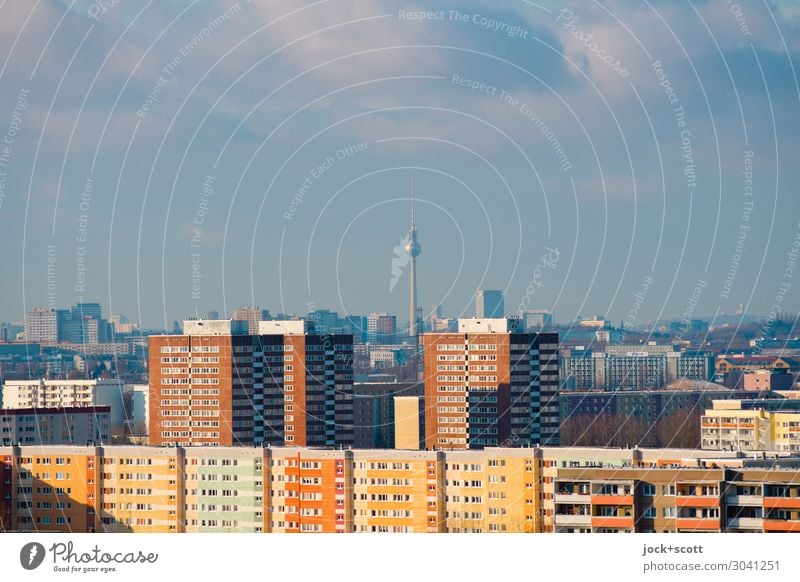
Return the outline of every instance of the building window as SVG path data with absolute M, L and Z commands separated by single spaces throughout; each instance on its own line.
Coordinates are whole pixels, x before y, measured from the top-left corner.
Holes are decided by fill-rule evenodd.
M 650 484 L 644 484 L 642 489 L 643 495 L 648 496 L 655 496 L 656 492 L 656 488 L 654 485 Z

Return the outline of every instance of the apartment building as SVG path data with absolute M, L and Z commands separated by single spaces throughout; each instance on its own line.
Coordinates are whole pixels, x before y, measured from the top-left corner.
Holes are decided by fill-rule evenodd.
M 726 531 L 750 532 L 800 532 L 800 485 L 797 481 L 797 467 L 780 471 L 764 469 L 747 469 L 737 472 L 735 480 L 726 483 L 725 494 L 725 517 L 727 526 Z
M 722 354 L 716 357 L 715 370 L 715 381 L 732 388 L 741 388 L 744 384 L 747 374 L 763 371 L 772 373 L 789 375 L 790 379 L 779 377 L 774 381 L 783 388 L 787 384 L 792 386 L 800 373 L 800 359 L 789 356 L 738 354 Z M 758 378 L 750 378 L 748 384 L 751 389 L 756 389 L 761 383 L 754 381 Z
M 737 400 L 713 401 L 711 409 L 707 409 L 701 419 L 701 428 L 702 448 L 708 450 L 775 451 L 800 452 L 800 399 L 755 399 L 753 400 Z
M 521 332 L 521 321 L 517 319 L 459 320 L 459 333 L 423 333 L 425 369 L 425 415 L 426 449 L 463 449 L 496 446 L 529 446 L 535 444 L 558 444 L 558 335 L 553 333 L 530 334 Z
M 725 479 L 723 469 L 617 469 L 581 469 L 562 469 L 555 483 L 555 532 L 593 532 L 600 533 L 641 532 L 721 532 L 723 527 L 721 493 Z
M 45 445 L 83 443 L 87 444 L 111 442 L 111 408 L 107 406 L 91 407 L 25 408 L 0 410 L 0 445 L 7 446 L 16 444 L 27 445 Z
M 446 531 L 444 526 L 445 504 L 444 469 L 444 457 L 442 453 L 419 451 L 359 451 L 352 456 L 353 478 L 353 532 L 391 533 L 433 533 Z
M 541 505 L 538 494 L 539 462 L 529 449 L 491 449 L 445 454 L 445 531 L 453 533 L 492 533 L 496 532 L 525 533 L 540 531 L 541 525 L 540 517 Z
M 596 350 L 579 347 L 562 351 L 561 366 L 561 375 L 569 389 L 581 391 L 600 390 L 642 390 L 662 388 L 677 380 L 685 379 L 699 381 L 709 381 L 713 375 L 713 357 L 702 352 L 677 351 L 672 345 L 656 345 L 652 343 L 645 345 L 636 344 L 628 345 L 608 345 Z
M 91 449 L 91 456 L 87 467 L 92 471 L 85 484 L 75 483 L 73 487 L 79 490 L 86 486 L 89 490 L 86 501 L 87 513 L 94 516 L 94 531 L 100 532 L 175 533 L 186 531 L 183 521 L 185 493 L 183 477 L 185 452 L 180 449 L 152 448 L 128 446 Z M 46 451 L 40 451 L 41 458 L 46 459 Z
M 149 341 L 149 442 L 156 445 L 207 446 L 258 445 L 289 446 L 350 446 L 353 442 L 352 336 L 310 334 L 304 321 L 260 321 L 258 335 L 250 335 L 248 321 L 226 320 L 191 320 L 184 322 L 184 335 L 150 336 Z
M 126 420 L 124 402 L 124 385 L 117 380 L 74 380 L 70 379 L 60 380 L 42 379 L 38 380 L 8 380 L 3 384 L 2 401 L 3 409 L 95 407 L 100 406 L 110 407 L 110 423 L 112 431 L 121 430 Z
M 185 450 L 182 461 L 185 477 L 183 488 L 184 508 L 183 531 L 190 533 L 207 532 L 222 533 L 226 532 L 257 533 L 263 532 L 269 517 L 265 510 L 269 505 L 263 497 L 270 486 L 264 483 L 265 475 L 269 475 L 269 467 L 264 467 L 265 458 L 262 450 L 250 448 L 229 449 L 214 447 L 198 447 Z
M 29 447 L 0 447 L 0 464 L 2 476 L 2 524 L 6 531 L 17 531 L 21 532 L 42 531 L 62 533 L 99 531 L 99 517 L 95 512 L 95 503 L 98 498 L 94 447 L 72 447 L 33 446 Z

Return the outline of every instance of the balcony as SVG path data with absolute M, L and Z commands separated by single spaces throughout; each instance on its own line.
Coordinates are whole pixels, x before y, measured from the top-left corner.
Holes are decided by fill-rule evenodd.
M 737 495 L 726 495 L 725 501 L 728 506 L 737 506 L 760 507 L 762 506 L 762 496 L 752 495 Z
M 710 531 L 720 531 L 720 518 L 676 518 L 676 529 L 681 530 Z
M 593 505 L 602 505 L 625 506 L 632 506 L 634 502 L 633 495 L 591 495 L 591 501 Z
M 593 498 L 588 494 L 570 493 L 556 493 L 554 497 L 555 504 L 556 503 L 572 504 L 576 503 L 583 504 L 589 504 Z
M 555 514 L 555 526 L 574 527 L 583 527 L 587 528 L 592 526 L 593 520 L 591 515 L 569 514 Z
M 800 497 L 763 497 L 763 507 L 766 509 L 778 508 L 783 509 L 800 509 Z
M 763 521 L 763 528 L 765 532 L 800 532 L 800 520 L 787 520 L 765 519 Z
M 720 499 L 717 495 L 711 496 L 700 496 L 678 495 L 676 498 L 676 507 L 710 508 L 719 507 L 720 503 Z
M 764 522 L 763 518 L 754 518 L 741 517 L 737 518 L 732 518 L 728 520 L 728 528 L 758 531 L 760 532 L 763 528 Z

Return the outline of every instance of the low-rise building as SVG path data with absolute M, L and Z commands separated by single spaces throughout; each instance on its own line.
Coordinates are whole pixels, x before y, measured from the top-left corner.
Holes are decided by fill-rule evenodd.
M 732 388 L 741 388 L 748 373 L 763 371 L 788 374 L 792 379 L 792 383 L 796 380 L 800 371 L 800 359 L 787 356 L 752 354 L 722 354 L 716 357 L 715 370 L 715 381 Z
M 794 376 L 784 369 L 776 369 L 770 370 L 766 369 L 746 370 L 742 377 L 743 389 L 751 391 L 767 391 L 792 390 L 794 386 Z
M 745 401 L 739 400 L 713 401 L 713 408 L 706 410 L 701 420 L 702 448 L 708 450 L 773 451 L 800 452 L 800 399 L 758 399 Z

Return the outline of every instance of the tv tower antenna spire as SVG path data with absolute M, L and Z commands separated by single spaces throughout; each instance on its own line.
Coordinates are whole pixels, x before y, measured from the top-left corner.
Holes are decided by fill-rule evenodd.
M 409 317 L 409 336 L 413 338 L 417 339 L 419 334 L 419 323 L 417 313 L 416 263 L 416 258 L 420 255 L 421 247 L 417 240 L 417 233 L 415 223 L 415 180 L 412 174 L 411 181 L 411 221 L 408 244 L 404 247 L 410 258 L 410 294 Z

